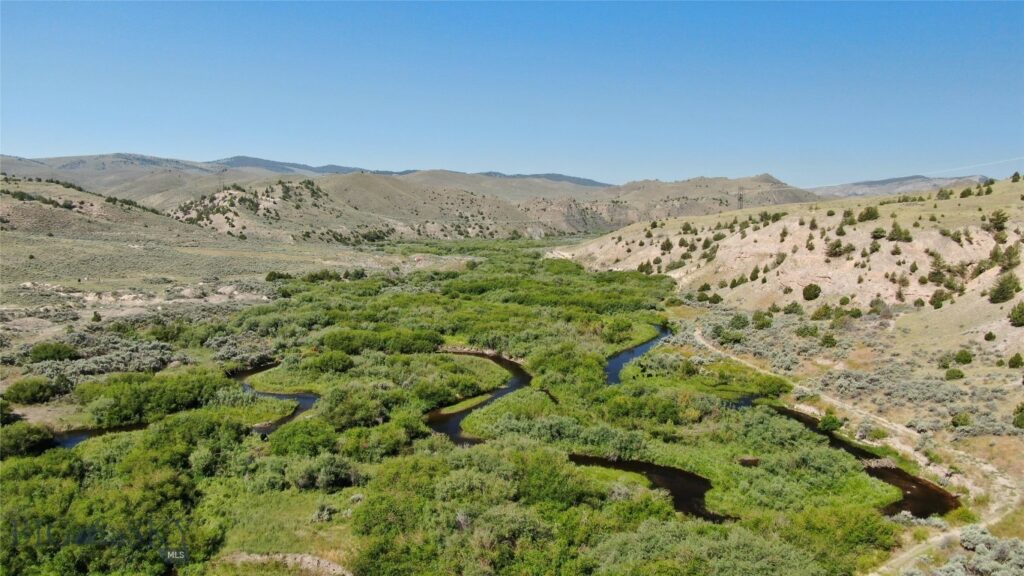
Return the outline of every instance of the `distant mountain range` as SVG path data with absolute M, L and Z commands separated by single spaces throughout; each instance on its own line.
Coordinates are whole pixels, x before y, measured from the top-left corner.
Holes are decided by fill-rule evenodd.
M 920 175 L 901 177 L 879 180 L 858 182 L 838 185 L 810 188 L 812 192 L 824 196 L 839 197 L 885 195 L 915 193 L 935 191 L 941 188 L 961 188 L 989 180 L 987 176 L 979 175 L 962 176 L 941 178 L 932 178 Z
M 398 175 L 411 173 L 416 170 L 392 171 L 372 170 L 356 167 L 343 166 L 332 164 L 320 166 L 312 166 L 305 164 L 275 161 L 247 156 L 235 156 L 228 158 L 207 162 L 207 164 L 225 166 L 232 168 L 256 168 L 283 174 L 295 173 L 308 174 L 345 174 L 357 172 L 366 172 L 385 175 Z
M 679 181 L 640 180 L 616 186 L 589 179 L 554 173 L 539 174 L 469 173 L 445 170 L 371 170 L 335 164 L 320 166 L 239 156 L 204 163 L 134 154 L 99 155 L 32 159 L 0 155 L 0 166 L 6 174 L 71 182 L 93 192 L 130 200 L 176 218 L 227 233 L 244 230 L 247 237 L 271 239 L 299 239 L 372 237 L 382 230 L 396 237 L 437 237 L 502 236 L 516 232 L 530 236 L 603 231 L 645 221 L 713 214 L 730 210 L 819 200 L 820 196 L 857 196 L 931 191 L 943 187 L 972 186 L 986 177 L 930 178 L 915 176 L 826 187 L 810 191 L 793 187 L 768 174 L 739 178 L 700 177 Z
M 538 174 L 471 173 L 443 170 L 379 171 L 339 165 L 314 166 L 238 155 L 206 163 L 133 154 L 100 155 L 31 159 L 0 155 L 2 171 L 18 176 L 71 182 L 93 192 L 129 200 L 185 220 L 225 232 L 244 230 L 247 237 L 307 239 L 374 234 L 381 229 L 399 237 L 433 237 L 500 236 L 516 232 L 532 236 L 607 230 L 639 221 L 722 212 L 726 210 L 816 200 L 817 196 L 765 174 L 746 178 L 697 178 L 674 182 L 647 180 L 615 186 L 590 179 L 552 173 Z
M 332 164 L 320 166 L 311 166 L 306 164 L 282 162 L 246 156 L 236 156 L 213 161 L 207 163 L 236 168 L 259 168 L 278 173 L 331 174 L 347 174 L 357 172 L 363 172 L 381 175 L 404 175 L 414 173 L 420 170 L 402 170 L 398 171 L 384 170 L 373 170 L 357 167 L 343 166 Z M 533 174 L 506 174 L 494 171 L 476 173 L 476 175 L 498 178 L 523 179 L 541 179 L 595 187 L 609 187 L 613 185 L 590 179 L 555 173 Z

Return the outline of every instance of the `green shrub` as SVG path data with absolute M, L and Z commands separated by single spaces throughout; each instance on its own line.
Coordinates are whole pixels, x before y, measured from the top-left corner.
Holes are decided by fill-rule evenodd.
M 761 330 L 766 329 L 771 327 L 773 323 L 773 319 L 771 314 L 762 311 L 758 311 L 753 314 L 753 325 L 755 329 Z
M 270 282 L 281 280 L 286 280 L 294 278 L 291 274 L 282 272 L 275 271 L 271 271 L 266 274 L 265 281 Z
M 989 301 L 992 303 L 1002 303 L 1011 300 L 1021 288 L 1018 278 L 1010 271 L 999 276 L 989 292 Z
M 32 347 L 29 354 L 30 360 L 33 363 L 51 360 L 61 361 L 66 360 L 73 360 L 80 357 L 76 349 L 67 344 L 59 342 L 41 342 Z
M 784 307 L 783 310 L 784 313 L 790 315 L 803 315 L 804 311 L 802 307 L 799 303 L 795 302 L 791 302 Z
M 816 309 L 811 315 L 811 320 L 817 321 L 820 320 L 826 320 L 833 317 L 834 311 L 832 307 L 827 304 L 823 304 Z
M 996 340 L 996 336 L 993 332 L 989 331 L 984 336 L 984 340 L 987 341 L 991 341 L 989 342 Z
M 867 221 L 876 220 L 880 217 L 880 214 L 878 208 L 874 206 L 868 206 L 861 211 L 858 215 L 857 220 L 859 222 L 863 222 Z
M 283 425 L 269 436 L 271 452 L 277 455 L 297 455 L 314 456 L 332 449 L 337 438 L 335 431 L 329 423 L 317 418 L 306 419 L 293 421 Z
M 53 444 L 53 435 L 47 428 L 21 421 L 19 421 L 0 427 L 0 458 L 8 458 L 14 456 L 25 456 L 39 453 Z
M 742 342 L 744 338 L 743 333 L 737 330 L 728 329 L 720 324 L 717 324 L 712 327 L 711 334 L 716 341 L 726 344 L 736 344 Z
M 1009 360 L 1007 364 L 1009 368 L 1021 368 L 1024 364 L 1024 357 L 1018 352 L 1013 355 Z
M 960 412 L 953 415 L 951 419 L 951 424 L 953 428 L 968 426 L 972 424 L 972 419 L 969 413 L 965 412 Z
M 354 366 L 354 362 L 352 358 L 344 352 L 335 350 L 328 350 L 312 358 L 305 360 L 302 364 L 303 368 L 307 368 L 322 373 L 342 373 L 346 372 Z
M 750 322 L 746 315 L 741 313 L 735 313 L 731 318 L 729 322 L 729 327 L 734 329 L 741 330 L 747 328 L 750 324 Z
M 1011 325 L 1015 327 L 1024 327 L 1024 300 L 1020 301 L 1011 310 L 1008 316 Z
M 322 270 L 305 274 L 302 278 L 303 281 L 309 283 L 315 283 L 329 281 L 338 281 L 342 280 L 342 275 L 335 271 L 327 269 L 322 269 Z
M 625 318 L 617 317 L 603 324 L 601 335 L 603 341 L 614 344 L 625 342 L 629 339 L 633 327 L 632 322 Z
M 75 390 L 75 397 L 85 406 L 99 428 L 106 428 L 154 421 L 172 413 L 202 406 L 215 398 L 219 390 L 238 386 L 235 382 L 218 371 L 207 369 L 193 369 L 185 371 L 163 374 L 130 373 L 112 374 L 102 381 L 92 381 L 79 384 Z
M 818 326 L 811 324 L 801 324 L 795 329 L 795 334 L 800 337 L 817 337 L 819 333 Z
M 812 301 L 816 299 L 820 296 L 821 292 L 821 288 L 816 284 L 812 283 L 804 287 L 802 292 L 804 300 L 808 301 Z
M 945 373 L 944 377 L 946 381 L 963 379 L 965 375 L 964 375 L 963 371 L 957 368 L 949 368 Z
M 818 429 L 824 432 L 832 432 L 838 430 L 844 425 L 844 421 L 838 417 L 833 412 L 829 411 L 818 422 Z
M 820 345 L 823 347 L 830 348 L 836 347 L 838 343 L 834 335 L 830 333 L 823 335 L 820 341 Z
M 10 403 L 7 399 L 0 397 L 0 425 L 4 425 L 16 421 L 17 417 L 12 411 Z
M 342 430 L 359 426 L 368 426 L 381 423 L 387 414 L 385 406 L 375 390 L 367 386 L 355 386 L 344 389 L 338 387 L 332 388 L 324 395 L 318 403 L 319 410 L 323 418 L 337 430 Z
M 973 360 L 973 355 L 970 351 L 965 349 L 961 349 L 955 354 L 953 358 L 956 363 L 963 365 L 970 364 Z
M 443 342 L 443 337 L 437 332 L 426 330 L 413 330 L 401 328 L 377 331 L 346 329 L 337 329 L 325 334 L 322 339 L 323 345 L 330 350 L 340 351 L 349 354 L 358 354 L 365 350 L 376 350 L 394 353 L 426 353 L 435 351 Z
M 937 288 L 933 293 L 928 302 L 933 306 L 934 309 L 941 309 L 945 301 L 952 299 L 952 295 L 941 288 Z
M 351 484 L 354 474 L 354 470 L 350 462 L 343 457 L 328 453 L 322 453 L 315 457 L 290 461 L 286 473 L 287 480 L 296 488 L 300 490 L 318 489 L 327 492 L 333 492 Z
M 59 386 L 54 385 L 49 379 L 39 376 L 33 376 L 20 379 L 12 384 L 4 394 L 4 397 L 15 403 L 24 404 L 36 404 L 45 402 L 58 395 L 62 392 Z
M 892 224 L 892 228 L 887 236 L 888 240 L 896 242 L 912 242 L 912 236 L 909 230 L 902 228 L 895 220 Z M 898 247 L 894 247 L 894 253 L 898 255 Z

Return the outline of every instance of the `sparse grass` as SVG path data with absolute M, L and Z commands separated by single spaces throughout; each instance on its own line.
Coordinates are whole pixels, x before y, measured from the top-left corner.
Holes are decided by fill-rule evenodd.
M 1013 511 L 998 522 L 994 524 L 990 527 L 990 531 L 995 535 L 1002 538 L 1019 538 L 1024 540 L 1024 505 L 1018 502 Z
M 358 488 L 349 488 L 334 494 L 292 490 L 276 492 L 271 495 L 250 491 L 235 481 L 224 483 L 210 482 L 204 487 L 206 491 L 201 510 L 224 518 L 229 524 L 220 553 L 226 555 L 235 552 L 266 553 L 310 553 L 333 561 L 342 560 L 350 555 L 357 542 L 346 523 L 340 521 L 344 515 L 344 510 L 352 508 L 351 496 L 359 492 Z M 329 504 L 338 510 L 335 521 L 321 522 L 313 521 L 314 514 L 319 504 Z
M 487 401 L 493 394 L 485 394 L 478 396 L 472 397 L 452 405 L 447 406 L 439 410 L 439 413 L 446 414 L 456 413 L 473 407 Z

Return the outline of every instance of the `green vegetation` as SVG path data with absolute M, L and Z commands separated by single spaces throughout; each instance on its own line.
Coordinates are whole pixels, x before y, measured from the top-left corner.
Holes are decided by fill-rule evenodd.
M 964 365 L 969 364 L 973 361 L 973 355 L 970 351 L 965 349 L 961 349 L 953 355 L 953 360 L 958 364 Z
M 999 276 L 989 292 L 989 301 L 992 303 L 1002 303 L 1011 300 L 1021 289 L 1020 283 L 1017 277 L 1010 271 Z
M 278 299 L 223 317 L 106 328 L 120 335 L 223 361 L 224 368 L 276 358 L 281 364 L 248 380 L 257 390 L 315 391 L 322 396 L 313 409 L 260 440 L 250 426 L 286 415 L 294 405 L 258 397 L 206 364 L 153 373 L 96 375 L 77 384 L 73 396 L 103 428 L 148 422 L 146 429 L 97 436 L 73 448 L 39 451 L 49 442 L 46 432 L 21 423 L 3 425 L 2 512 L 5 520 L 49 529 L 53 542 L 0 535 L 0 563 L 4 572 L 158 574 L 168 572 L 158 550 L 169 542 L 187 542 L 190 556 L 181 574 L 224 573 L 209 566 L 214 556 L 231 551 L 319 553 L 342 550 L 346 567 L 361 575 L 420 573 L 537 574 L 778 574 L 840 576 L 871 568 L 895 546 L 900 528 L 878 510 L 899 498 L 898 491 L 868 476 L 852 455 L 830 448 L 825 438 L 763 406 L 732 410 L 728 403 L 753 396 L 775 397 L 790 390 L 789 382 L 733 362 L 692 358 L 679 346 L 661 346 L 625 366 L 619 385 L 607 386 L 603 369 L 609 355 L 654 337 L 674 285 L 669 278 L 641 273 L 588 273 L 572 262 L 542 259 L 529 241 L 506 247 L 484 242 L 410 245 L 399 250 L 472 255 L 479 264 L 459 271 L 371 274 L 357 279 L 318 273 L 315 278 L 274 278 Z M 570 453 L 640 460 L 691 471 L 711 481 L 706 508 L 735 519 L 718 525 L 676 512 L 669 497 L 635 474 L 570 462 Z M 491 350 L 523 361 L 533 383 L 471 413 L 462 427 L 487 442 L 461 449 L 425 426 L 424 416 L 434 409 L 476 399 L 500 386 L 508 375 L 484 358 L 438 353 L 441 346 Z M 734 321 L 754 331 L 780 320 L 778 307 Z M 111 537 L 99 543 L 78 537 L 90 531 Z M 760 465 L 746 468 L 738 460 L 753 454 Z M 242 354 L 243 344 L 273 353 Z M 140 533 L 139 526 L 158 526 L 157 534 Z
M 879 219 L 880 216 L 878 208 L 874 206 L 868 206 L 861 211 L 858 215 L 857 220 L 859 222 L 863 222 L 875 220 Z
M 4 425 L 0 431 L 0 457 L 5 459 L 17 456 L 24 456 L 38 453 L 52 445 L 53 437 L 47 428 L 19 421 Z
M 37 344 L 32 347 L 29 353 L 30 361 L 34 363 L 50 360 L 62 361 L 63 360 L 72 360 L 78 358 L 78 353 L 72 346 L 58 342 L 43 342 Z
M 99 428 L 108 428 L 154 421 L 168 414 L 199 407 L 214 400 L 218 391 L 236 387 L 236 383 L 221 373 L 209 370 L 191 370 L 177 373 L 151 375 L 143 373 L 114 374 L 101 381 L 92 381 L 81 384 L 74 390 L 78 401 L 85 406 Z
M 1024 327 L 1024 300 L 1020 301 L 1011 310 L 1008 317 L 1011 325 L 1015 327 Z
M 36 404 L 45 402 L 58 395 L 62 392 L 61 387 L 54 385 L 48 378 L 36 376 L 22 378 L 14 382 L 4 393 L 4 398 L 16 403 L 23 404 Z
M 816 299 L 820 296 L 821 292 L 821 288 L 816 284 L 812 283 L 804 287 L 802 292 L 804 300 L 808 301 L 812 301 Z

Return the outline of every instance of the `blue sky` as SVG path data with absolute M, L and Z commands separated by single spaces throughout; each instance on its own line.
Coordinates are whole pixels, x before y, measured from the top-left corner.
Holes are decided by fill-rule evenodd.
M 243 154 L 313 164 L 333 163 L 377 169 L 444 168 L 469 171 L 560 172 L 617 183 L 640 178 L 680 179 L 703 175 L 738 176 L 769 172 L 796 185 L 809 186 L 920 173 L 984 173 L 999 177 L 1024 167 L 1024 160 L 974 168 L 965 167 L 1024 156 L 1024 3 L 802 4 L 344 4 L 322 3 L 52 4 L 0 3 L 0 150 L 28 157 L 131 151 L 201 161 Z

